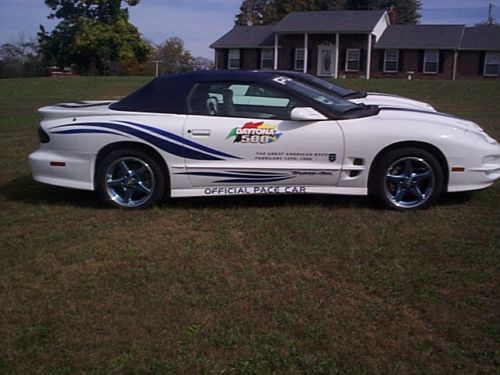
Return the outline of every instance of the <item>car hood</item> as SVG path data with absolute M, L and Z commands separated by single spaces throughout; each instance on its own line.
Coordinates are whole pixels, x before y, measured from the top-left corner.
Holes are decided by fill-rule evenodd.
M 449 114 L 438 112 L 434 112 L 405 108 L 380 108 L 379 114 L 380 118 L 395 119 L 401 119 L 402 124 L 412 120 L 421 121 L 438 126 L 442 126 L 464 131 L 464 132 L 476 134 L 482 136 L 488 143 L 495 144 L 498 142 L 491 137 L 477 124 L 471 121 L 459 118 Z
M 416 109 L 434 112 L 437 112 L 430 104 L 420 101 L 395 95 L 387 94 L 380 93 L 368 92 L 365 98 L 353 99 L 349 101 L 357 103 L 362 103 L 368 105 L 377 105 L 381 107 L 390 107 L 403 108 Z

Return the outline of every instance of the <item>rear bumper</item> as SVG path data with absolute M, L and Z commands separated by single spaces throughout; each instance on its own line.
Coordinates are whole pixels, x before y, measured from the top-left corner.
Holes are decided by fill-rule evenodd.
M 29 155 L 29 162 L 31 167 L 33 179 L 40 182 L 52 185 L 85 190 L 94 190 L 94 168 L 95 154 L 47 150 L 41 148 Z

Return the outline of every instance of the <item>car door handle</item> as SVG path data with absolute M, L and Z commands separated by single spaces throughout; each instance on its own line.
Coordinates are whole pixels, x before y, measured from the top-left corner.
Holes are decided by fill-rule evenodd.
M 210 136 L 210 130 L 208 129 L 191 129 L 193 130 L 188 130 L 188 133 L 191 133 L 193 137 L 194 136 L 203 136 L 207 137 Z

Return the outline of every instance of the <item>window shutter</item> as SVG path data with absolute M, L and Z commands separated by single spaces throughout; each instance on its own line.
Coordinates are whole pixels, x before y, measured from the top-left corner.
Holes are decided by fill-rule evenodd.
M 239 56 L 240 60 L 239 60 L 240 62 L 239 69 L 243 69 L 243 67 L 244 51 L 241 49 L 239 49 Z
M 445 51 L 440 50 L 439 53 L 439 73 L 443 73 L 444 71 L 444 67 Z
M 345 49 L 339 49 L 339 55 L 340 53 L 339 60 L 339 72 L 341 71 L 345 71 L 346 66 L 347 54 L 346 56 L 347 50 Z
M 258 69 L 262 69 L 261 63 L 262 59 L 262 49 L 257 49 L 256 52 L 256 57 L 255 68 Z
M 419 72 L 423 72 L 424 56 L 424 50 L 419 50 L 418 53 L 418 70 Z
M 296 49 L 294 48 L 290 50 L 290 63 L 289 68 L 290 70 L 294 70 L 295 68 L 295 61 Z
M 223 52 L 223 69 L 228 69 L 229 55 L 229 49 L 224 49 Z
M 403 72 L 404 70 L 404 50 L 400 49 L 399 51 L 398 64 L 398 72 Z
M 364 49 L 360 49 L 359 57 L 360 59 L 359 69 L 361 73 L 362 72 L 365 71 L 366 67 L 366 56 L 367 56 Z
M 311 69 L 312 63 L 312 58 L 313 52 L 312 54 L 313 49 L 311 48 L 308 49 L 307 64 L 307 69 L 308 71 L 306 73 Z M 330 62 L 333 63 L 333 62 L 334 61 Z
M 385 50 L 379 50 L 379 66 L 378 68 L 380 72 L 383 72 L 384 68 Z
M 483 51 L 482 50 L 479 54 L 479 62 L 478 73 L 481 77 L 484 73 L 484 69 L 485 57 L 485 52 Z

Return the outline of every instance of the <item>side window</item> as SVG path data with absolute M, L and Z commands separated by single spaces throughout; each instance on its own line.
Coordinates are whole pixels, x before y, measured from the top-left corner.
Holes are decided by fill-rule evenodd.
M 304 48 L 297 48 L 296 50 L 295 48 L 294 65 L 294 70 L 303 71 L 305 62 L 305 55 Z
M 384 57 L 384 70 L 382 71 L 389 73 L 394 73 L 398 71 L 399 55 L 399 50 L 385 50 Z
M 486 52 L 485 57 L 483 73 L 484 76 L 499 76 L 500 74 L 500 53 Z
M 360 67 L 360 49 L 347 49 L 346 54 L 346 65 L 345 70 L 348 71 L 352 71 L 354 72 L 359 71 Z
M 424 58 L 423 71 L 424 73 L 431 74 L 438 73 L 439 65 L 439 51 L 437 50 L 426 50 L 424 54 Z
M 195 115 L 248 118 L 271 119 L 281 119 L 285 120 L 290 119 L 290 114 L 292 109 L 301 105 L 291 98 L 285 93 L 272 87 L 258 83 L 202 83 L 197 85 L 189 96 L 188 101 L 189 113 Z
M 228 69 L 240 69 L 240 50 L 238 49 L 230 49 L 228 53 Z
M 273 69 L 274 65 L 274 50 L 272 49 L 263 49 L 261 52 L 261 69 L 264 70 L 268 70 Z

